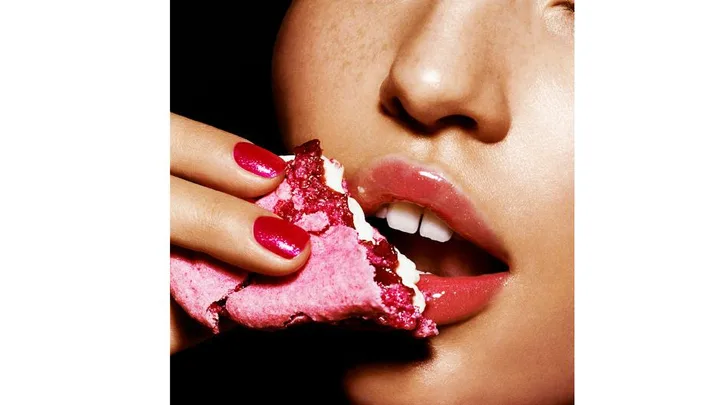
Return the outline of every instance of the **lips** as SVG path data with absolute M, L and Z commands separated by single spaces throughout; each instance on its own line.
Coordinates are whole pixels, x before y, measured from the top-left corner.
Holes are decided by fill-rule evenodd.
M 446 325 L 464 320 L 476 314 L 484 308 L 507 280 L 508 272 L 499 273 L 476 276 L 451 278 L 441 277 L 433 275 L 423 275 L 417 285 L 419 289 L 423 292 L 426 298 L 426 308 L 424 315 L 439 325 Z
M 366 213 L 375 213 L 381 210 L 381 217 L 387 216 L 388 203 L 391 211 L 400 202 L 409 202 L 421 207 L 425 214 L 431 213 L 434 221 L 440 220 L 450 227 L 455 236 L 448 242 L 435 242 L 420 236 L 393 232 L 386 236 L 417 264 L 419 270 L 431 273 L 422 276 L 418 286 L 428 300 L 425 315 L 440 325 L 450 324 L 467 319 L 481 312 L 506 283 L 509 275 L 506 264 L 509 256 L 506 249 L 492 231 L 483 215 L 476 210 L 471 200 L 466 196 L 439 171 L 390 156 L 356 173 L 348 182 L 350 192 L 360 204 Z M 392 233 L 401 234 L 400 238 L 394 239 Z M 501 263 L 502 267 L 491 265 L 492 262 Z

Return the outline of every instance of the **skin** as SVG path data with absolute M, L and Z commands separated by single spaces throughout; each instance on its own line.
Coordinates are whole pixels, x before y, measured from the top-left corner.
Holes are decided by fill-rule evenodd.
M 443 328 L 439 336 L 431 340 L 433 357 L 417 364 L 381 364 L 357 366 L 346 377 L 347 392 L 359 404 L 560 404 L 573 402 L 573 256 L 574 161 L 573 126 L 573 45 L 574 4 L 541 1 L 475 0 L 360 1 L 308 0 L 293 3 L 278 37 L 274 62 L 275 98 L 287 147 L 318 137 L 327 155 L 342 161 L 349 176 L 379 158 L 391 154 L 440 168 L 475 204 L 510 253 L 511 282 L 496 296 L 489 308 L 466 322 Z

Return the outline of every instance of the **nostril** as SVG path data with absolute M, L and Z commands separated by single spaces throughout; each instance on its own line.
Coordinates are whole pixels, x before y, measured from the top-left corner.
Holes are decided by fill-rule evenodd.
M 416 132 L 423 134 L 427 134 L 445 127 L 458 127 L 469 131 L 473 131 L 477 129 L 478 125 L 477 121 L 466 115 L 457 114 L 453 115 L 445 116 L 432 123 L 425 123 L 419 120 L 410 114 L 398 97 L 393 97 L 387 105 L 384 102 L 381 107 L 385 113 L 393 117 Z
M 397 113 L 397 117 L 402 121 L 417 129 L 422 129 L 421 132 L 425 132 L 427 129 L 424 124 L 411 115 L 403 105 L 399 98 L 395 97 L 393 100 Z
M 393 97 L 388 103 L 381 103 L 381 107 L 384 113 L 393 117 L 412 130 L 417 133 L 425 134 L 430 133 L 432 129 L 411 115 L 404 106 L 401 100 L 397 97 Z
M 475 131 L 478 127 L 478 123 L 473 119 L 465 115 L 451 115 L 441 118 L 437 123 L 438 125 L 444 127 L 449 127 L 454 126 L 462 128 L 469 131 Z
M 386 103 L 381 103 L 383 110 L 389 115 L 396 117 L 403 113 L 407 114 L 404 107 L 402 103 L 398 97 L 393 97 Z

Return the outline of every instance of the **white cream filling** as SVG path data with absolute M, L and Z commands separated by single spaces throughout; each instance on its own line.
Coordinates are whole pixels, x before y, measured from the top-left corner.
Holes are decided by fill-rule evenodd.
M 342 186 L 342 182 L 344 174 L 344 167 L 338 163 L 334 162 L 327 158 L 323 156 L 323 161 L 325 182 L 327 186 L 340 193 L 345 193 L 345 192 Z
M 359 239 L 365 241 L 374 241 L 373 237 L 374 231 L 372 227 L 365 219 L 365 217 L 361 207 L 357 201 L 353 197 L 348 196 L 348 205 L 349 209 L 353 215 L 353 220 L 354 226 L 359 235 Z
M 426 306 L 424 296 L 416 285 L 419 281 L 421 272 L 417 270 L 416 266 L 411 260 L 401 253 L 395 248 L 398 259 L 398 266 L 395 272 L 401 279 L 402 284 L 414 290 L 413 301 L 413 305 L 423 312 Z M 359 203 L 353 198 L 348 195 L 348 206 L 353 216 L 353 223 L 360 240 L 374 242 L 373 236 L 374 231 L 371 225 L 365 220 L 365 216 Z M 344 173 L 344 167 L 340 164 L 323 156 L 324 175 L 326 185 L 336 191 L 345 194 L 342 184 Z M 294 155 L 282 155 L 281 158 L 286 161 L 294 160 Z
M 413 262 L 395 248 L 399 264 L 396 272 L 400 277 L 404 285 L 413 289 L 414 290 L 413 301 L 413 305 L 417 307 L 421 313 L 424 311 L 426 305 L 424 297 L 422 293 L 416 285 L 420 280 L 420 273 Z

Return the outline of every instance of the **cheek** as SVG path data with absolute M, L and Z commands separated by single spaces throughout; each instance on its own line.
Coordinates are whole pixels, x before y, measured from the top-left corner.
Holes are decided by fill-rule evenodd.
M 572 273 L 574 198 L 574 98 L 572 64 L 572 51 L 558 47 L 554 49 L 545 49 L 540 53 L 546 56 L 526 68 L 517 70 L 510 89 L 512 102 L 513 120 L 510 132 L 503 147 L 507 182 L 506 187 L 514 191 L 504 200 L 513 214 L 507 216 L 508 226 L 513 232 L 512 239 L 519 257 L 525 256 L 537 260 L 551 259 Z
M 300 2 L 293 6 L 287 15 L 278 38 L 274 60 L 274 76 L 276 103 L 280 121 L 283 125 L 283 135 L 288 145 L 295 145 L 312 138 L 320 138 L 326 149 L 339 151 L 355 144 L 362 145 L 364 127 L 379 107 L 378 92 L 392 62 L 392 41 L 396 35 L 389 27 L 398 27 L 397 22 L 383 13 L 382 2 L 349 2 L 329 1 L 325 2 Z M 328 129 L 328 133 L 317 133 L 318 129 Z M 356 134 L 351 138 L 342 134 Z

